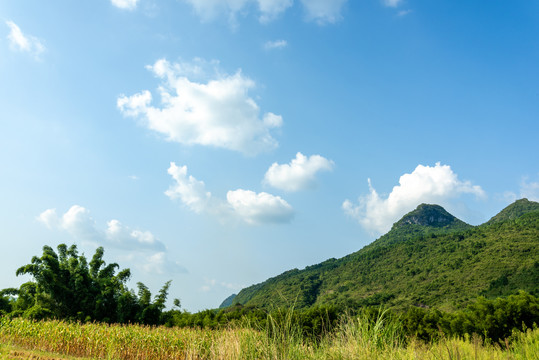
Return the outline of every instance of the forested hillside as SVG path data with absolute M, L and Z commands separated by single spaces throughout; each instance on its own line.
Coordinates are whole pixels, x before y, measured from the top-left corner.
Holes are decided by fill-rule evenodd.
M 266 308 L 293 304 L 298 308 L 307 308 L 314 305 L 329 304 L 343 305 L 351 307 L 384 304 L 397 308 L 404 308 L 411 305 L 426 307 L 435 306 L 442 309 L 451 310 L 461 307 L 469 301 L 481 295 L 491 298 L 516 293 L 519 288 L 535 295 L 539 295 L 539 203 L 522 199 L 507 207 L 485 224 L 474 227 L 457 219 L 438 206 L 423 204 L 397 222 L 389 232 L 368 246 L 341 259 L 332 259 L 301 270 L 294 269 L 256 285 L 244 289 L 232 300 L 236 304 L 250 305 Z

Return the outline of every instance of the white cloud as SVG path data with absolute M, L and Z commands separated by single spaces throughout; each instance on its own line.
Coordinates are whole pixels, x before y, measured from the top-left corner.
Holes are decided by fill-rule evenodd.
M 403 1 L 401 0 L 383 0 L 383 4 L 388 7 L 396 7 Z
M 45 47 L 40 40 L 33 36 L 25 35 L 21 30 L 18 25 L 11 21 L 6 21 L 7 26 L 10 28 L 10 32 L 7 37 L 9 41 L 11 49 L 17 51 L 26 52 L 32 55 L 37 59 L 39 58 L 39 55 L 45 51 Z
M 178 167 L 175 163 L 171 163 L 168 172 L 176 182 L 165 193 L 170 199 L 179 199 L 192 211 L 198 213 L 205 213 L 214 216 L 223 221 L 224 220 L 236 218 L 253 225 L 261 224 L 289 222 L 293 217 L 294 213 L 292 208 L 286 201 L 279 197 L 263 192 L 258 194 L 252 191 L 240 189 L 232 191 L 228 191 L 226 201 L 221 199 L 212 197 L 211 193 L 206 191 L 204 182 L 198 180 L 192 176 L 187 176 L 187 166 Z
M 134 229 L 124 225 L 119 221 L 115 219 L 108 221 L 105 229 L 100 229 L 90 214 L 90 210 L 78 205 L 74 205 L 60 217 L 54 209 L 46 209 L 36 219 L 52 230 L 64 231 L 79 241 L 115 249 L 120 251 L 120 259 L 131 263 L 137 268 L 147 273 L 166 274 L 188 272 L 185 268 L 176 261 L 170 260 L 166 252 L 166 246 L 149 231 Z
M 94 221 L 90 214 L 89 210 L 79 205 L 73 205 L 58 221 L 61 230 L 65 230 L 73 236 L 89 242 L 98 242 L 101 237 Z
M 111 0 L 111 3 L 115 6 L 121 9 L 128 10 L 132 10 L 136 9 L 137 5 L 137 4 L 139 0 Z
M 345 213 L 356 219 L 368 230 L 383 233 L 387 232 L 394 222 L 421 203 L 433 203 L 446 206 L 449 199 L 454 198 L 466 193 L 481 197 L 485 196 L 484 192 L 480 186 L 472 184 L 468 181 L 461 181 L 448 165 L 443 165 L 436 163 L 434 167 L 418 165 L 412 173 L 402 175 L 399 180 L 399 185 L 395 186 L 387 198 L 382 198 L 373 187 L 369 178 L 370 194 L 359 198 L 359 204 L 355 205 L 349 200 L 345 200 L 342 206 Z
M 258 194 L 252 191 L 239 189 L 234 191 L 228 191 L 227 196 L 227 200 L 237 214 L 245 221 L 250 224 L 279 223 L 290 222 L 294 215 L 292 207 L 286 201 L 279 197 L 263 192 Z
M 155 237 L 151 232 L 147 231 L 135 230 L 123 225 L 120 221 L 114 219 L 107 222 L 107 228 L 105 231 L 105 239 L 104 243 L 121 249 L 150 249 L 162 251 L 165 250 L 164 244 L 155 238 Z
M 269 22 L 273 20 L 286 10 L 293 5 L 293 0 L 258 0 L 258 3 L 261 14 L 259 18 L 260 22 L 265 23 Z
M 277 163 L 273 163 L 267 171 L 264 178 L 264 182 L 276 188 L 288 191 L 296 191 L 311 188 L 315 185 L 315 177 L 318 172 L 323 171 L 329 171 L 333 169 L 334 163 L 331 161 L 319 155 L 314 155 L 307 157 L 298 151 L 295 159 L 292 159 L 290 163 L 281 165 Z
M 187 176 L 187 167 L 185 166 L 178 167 L 174 162 L 171 162 L 168 172 L 175 181 L 175 184 L 170 187 L 165 193 L 171 199 L 179 199 L 191 210 L 197 213 L 201 213 L 213 207 L 209 206 L 212 199 L 211 193 L 206 191 L 204 182 L 198 180 L 191 175 Z
M 197 15 L 204 21 L 210 21 L 221 15 L 226 15 L 231 23 L 235 23 L 236 15 L 239 11 L 240 13 L 251 0 L 183 0 L 193 7 Z
M 529 181 L 527 177 L 526 177 L 522 179 L 522 180 L 520 188 L 520 194 L 521 198 L 527 198 L 528 200 L 535 201 L 539 201 L 539 182 L 529 182 Z
M 117 100 L 117 105 L 125 115 L 130 116 L 136 117 L 145 112 L 152 100 L 152 94 L 146 90 L 142 92 L 131 96 L 130 97 L 122 96 Z
M 259 11 L 259 22 L 266 23 L 275 20 L 280 15 L 293 6 L 294 0 L 185 0 L 183 1 L 191 5 L 199 17 L 204 21 L 210 21 L 221 15 L 227 16 L 232 25 L 236 23 L 237 14 L 248 14 L 251 8 L 256 4 Z M 341 12 L 343 7 L 347 0 L 300 0 L 306 12 L 306 17 L 308 21 L 314 21 L 320 24 L 334 23 L 341 19 Z
M 347 0 L 300 0 L 306 11 L 307 19 L 317 22 L 319 24 L 334 23 L 338 21 L 342 18 L 341 12 L 343 7 Z
M 127 116 L 142 116 L 148 128 L 166 136 L 167 140 L 187 145 L 206 145 L 238 151 L 250 155 L 273 149 L 279 145 L 270 133 L 271 129 L 281 126 L 283 117 L 269 112 L 260 117 L 260 107 L 248 93 L 255 85 L 254 81 L 242 75 L 241 70 L 232 75 L 220 75 L 204 83 L 192 80 L 186 76 L 205 76 L 204 70 L 192 64 L 170 64 L 165 58 L 148 67 L 162 82 L 159 91 L 161 99 L 161 106 L 151 106 L 152 94 L 146 90 L 131 96 L 120 96 L 117 101 L 118 108 Z
M 273 41 L 267 41 L 264 45 L 265 50 L 280 49 L 285 48 L 288 44 L 286 40 L 275 40 Z
M 43 212 L 37 217 L 37 220 L 45 225 L 47 228 L 52 229 L 57 228 L 59 225 L 59 219 L 55 209 L 48 209 Z
M 69 210 L 60 217 L 57 214 L 55 209 L 47 209 L 38 216 L 37 220 L 44 224 L 50 229 L 55 229 L 67 232 L 77 240 L 127 250 L 144 250 L 165 251 L 165 245 L 154 236 L 151 232 L 132 229 L 121 224 L 120 221 L 114 219 L 107 222 L 107 228 L 103 230 L 99 229 L 95 221 L 90 215 L 89 210 L 79 205 L 73 205 Z

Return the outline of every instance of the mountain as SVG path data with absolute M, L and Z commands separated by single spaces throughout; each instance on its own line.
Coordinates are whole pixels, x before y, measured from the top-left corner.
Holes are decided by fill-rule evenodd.
M 385 304 L 399 309 L 410 305 L 433 306 L 448 310 L 455 310 L 480 295 L 491 297 L 506 295 L 520 289 L 539 296 L 539 218 L 538 203 L 519 200 L 502 211 L 487 223 L 474 227 L 459 220 L 439 206 L 423 204 L 394 224 L 389 232 L 361 250 L 339 259 L 330 259 L 302 270 L 294 269 L 255 285 L 243 289 L 234 299 L 234 303 L 267 308 L 293 305 L 296 309 L 325 304 L 353 306 Z
M 523 199 L 518 200 L 513 203 L 505 208 L 499 213 L 490 219 L 486 224 L 492 224 L 498 222 L 502 222 L 506 220 L 514 220 L 527 213 L 534 212 L 539 212 L 539 203 L 523 198 Z
M 389 232 L 373 242 L 370 246 L 375 246 L 386 245 L 397 242 L 408 240 L 421 235 L 426 236 L 432 234 L 438 234 L 466 230 L 474 227 L 449 214 L 443 207 L 438 205 L 424 204 L 420 204 L 416 209 L 403 216 L 399 221 L 394 224 Z
M 224 300 L 223 301 L 220 305 L 219 308 L 225 308 L 230 306 L 233 305 L 234 298 L 238 295 L 236 294 L 232 294 Z

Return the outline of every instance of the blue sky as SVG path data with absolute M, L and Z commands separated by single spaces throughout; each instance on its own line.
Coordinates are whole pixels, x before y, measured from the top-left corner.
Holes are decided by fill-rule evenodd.
M 475 225 L 484 222 L 517 198 L 539 199 L 539 3 L 531 1 L 311 0 L 165 0 L 33 1 L 0 2 L 0 206 L 0 236 L 7 250 L 0 253 L 0 288 L 16 286 L 27 279 L 15 277 L 15 270 L 41 252 L 42 245 L 75 244 L 90 258 L 97 246 L 104 246 L 106 260 L 131 268 L 134 281 L 143 281 L 155 292 L 171 278 L 170 298 L 180 298 L 185 309 L 192 311 L 216 307 L 226 296 L 292 268 L 299 268 L 358 250 L 388 230 L 395 221 L 421 203 L 438 203 L 461 219 Z

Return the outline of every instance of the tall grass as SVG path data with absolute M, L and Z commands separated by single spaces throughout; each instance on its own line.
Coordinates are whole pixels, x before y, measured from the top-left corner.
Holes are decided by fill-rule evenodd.
M 253 359 L 289 360 L 320 359 L 336 360 L 341 359 L 491 359 L 539 359 L 539 329 L 529 329 L 524 333 L 515 333 L 511 342 L 503 345 L 483 343 L 479 337 L 460 339 L 442 339 L 431 345 L 403 337 L 398 320 L 390 317 L 381 310 L 374 319 L 364 313 L 357 316 L 346 315 L 336 328 L 317 341 L 305 336 L 290 312 L 277 317 L 269 317 L 266 328 L 257 329 L 241 326 L 212 330 L 139 326 L 135 325 L 111 325 L 91 323 L 83 324 L 54 321 L 37 322 L 18 318 L 12 319 L 0 318 L 0 342 L 37 350 L 96 359 Z

